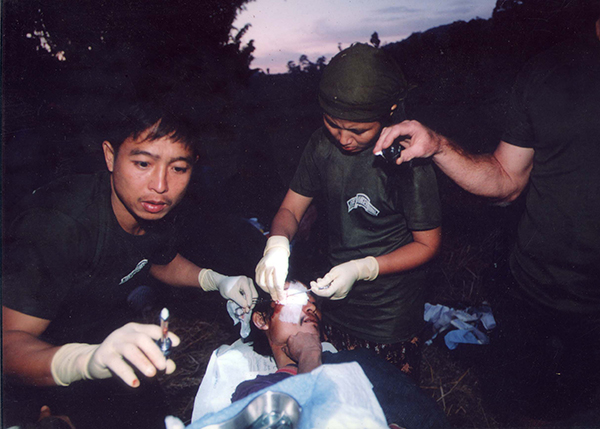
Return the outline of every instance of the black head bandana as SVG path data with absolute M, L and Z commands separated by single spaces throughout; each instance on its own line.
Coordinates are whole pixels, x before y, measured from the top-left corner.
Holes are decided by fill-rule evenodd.
M 325 69 L 319 86 L 319 102 L 324 112 L 332 117 L 350 121 L 363 122 L 380 121 L 393 115 L 395 123 L 404 119 L 403 101 L 407 93 L 407 83 L 399 66 L 381 50 L 365 44 L 355 44 L 335 55 Z

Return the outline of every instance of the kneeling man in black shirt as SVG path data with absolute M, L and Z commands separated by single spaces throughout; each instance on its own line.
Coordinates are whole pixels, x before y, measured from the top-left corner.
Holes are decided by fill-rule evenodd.
M 155 101 L 138 101 L 120 113 L 120 122 L 101 145 L 108 170 L 98 174 L 66 177 L 38 189 L 24 203 L 24 209 L 12 224 L 5 241 L 3 291 L 3 374 L 11 386 L 5 400 L 5 411 L 17 407 L 19 394 L 34 404 L 36 414 L 42 406 L 51 403 L 52 410 L 69 416 L 76 427 L 164 427 L 162 410 L 139 398 L 142 391 L 148 391 L 147 399 L 157 398 L 149 379 L 140 384 L 139 374 L 153 378 L 159 371 L 174 372 L 175 364 L 164 356 L 155 341 L 161 337 L 160 326 L 128 323 L 121 316 L 126 313 L 127 298 L 137 285 L 132 279 L 144 272 L 169 285 L 199 287 L 206 291 L 218 290 L 224 298 L 233 300 L 249 312 L 256 294 L 252 280 L 244 276 L 230 277 L 199 267 L 179 254 L 175 247 L 173 210 L 184 197 L 196 159 L 196 135 L 179 113 Z M 179 338 L 169 333 L 173 346 L 179 345 Z

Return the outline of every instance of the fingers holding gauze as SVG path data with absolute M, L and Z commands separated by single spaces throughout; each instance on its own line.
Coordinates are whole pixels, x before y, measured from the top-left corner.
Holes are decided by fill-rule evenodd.
M 109 378 L 111 371 L 132 387 L 137 387 L 139 382 L 133 368 L 137 368 L 141 373 L 148 377 L 156 376 L 157 370 L 164 371 L 169 374 L 175 370 L 175 363 L 171 360 L 166 359 L 156 342 L 161 336 L 161 328 L 156 325 L 145 325 L 134 323 L 130 323 L 111 333 L 92 355 L 88 365 L 88 371 L 91 378 Z M 174 333 L 168 333 L 173 347 L 179 346 L 180 340 Z
M 254 302 L 258 296 L 253 282 L 250 278 L 243 276 L 235 276 L 231 277 L 225 276 L 221 276 L 221 279 L 218 284 L 218 288 L 222 296 L 235 302 L 247 311 L 252 307 Z

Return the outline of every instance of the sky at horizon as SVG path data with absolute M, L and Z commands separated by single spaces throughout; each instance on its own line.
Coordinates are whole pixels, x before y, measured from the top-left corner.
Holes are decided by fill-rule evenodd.
M 372 33 L 377 32 L 382 45 L 386 43 L 401 41 L 415 32 L 425 31 L 431 28 L 461 20 L 468 21 L 477 17 L 488 20 L 491 16 L 497 0 L 278 0 L 253 0 L 245 5 L 233 24 L 238 30 L 246 24 L 252 24 L 242 41 L 246 43 L 253 38 L 255 49 L 251 68 L 259 68 L 266 72 L 275 73 L 286 73 L 288 60 L 297 63 L 301 55 L 307 55 L 310 61 L 315 62 L 320 56 L 325 56 L 327 62 L 339 51 L 338 45 L 343 49 L 355 42 L 369 43 Z

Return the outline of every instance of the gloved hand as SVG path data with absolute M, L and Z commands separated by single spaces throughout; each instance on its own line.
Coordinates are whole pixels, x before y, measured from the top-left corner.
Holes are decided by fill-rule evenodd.
M 379 266 L 377 261 L 374 257 L 370 256 L 362 259 L 352 260 L 333 267 L 324 277 L 311 282 L 311 290 L 314 294 L 334 300 L 339 300 L 345 298 L 348 294 L 357 280 L 366 280 L 371 281 L 376 279 L 379 273 Z
M 274 301 L 279 301 L 284 298 L 284 287 L 289 268 L 290 244 L 288 238 L 283 236 L 271 236 L 267 241 L 263 255 L 256 268 L 256 282 L 264 291 L 269 293 Z
M 213 291 L 218 290 L 224 298 L 235 302 L 243 308 L 246 313 L 250 311 L 258 298 L 258 294 L 251 279 L 245 276 L 225 276 L 209 269 L 202 269 L 199 274 L 198 281 L 203 290 L 208 291 Z
M 83 379 L 102 379 L 112 377 L 113 372 L 130 386 L 137 387 L 140 383 L 132 368 L 128 362 L 149 377 L 156 375 L 157 370 L 165 370 L 167 374 L 173 373 L 176 367 L 173 361 L 164 357 L 156 342 L 161 336 L 160 326 L 129 323 L 110 334 L 101 344 L 95 345 L 76 343 L 67 344 L 61 347 L 54 356 L 51 363 L 51 373 L 57 385 L 66 386 L 75 381 Z M 169 331 L 169 336 L 173 347 L 179 345 L 180 341 L 176 335 Z

